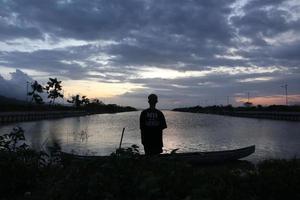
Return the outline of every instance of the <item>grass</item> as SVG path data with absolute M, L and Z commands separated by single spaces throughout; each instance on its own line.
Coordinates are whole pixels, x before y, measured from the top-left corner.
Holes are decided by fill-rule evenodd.
M 117 199 L 168 199 L 172 200 L 181 199 L 189 200 L 198 199 L 300 199 L 300 160 L 296 159 L 290 160 L 266 160 L 255 165 L 247 162 L 240 162 L 217 165 L 206 165 L 194 166 L 182 162 L 151 159 L 142 159 L 138 157 L 138 148 L 134 146 L 117 152 L 111 155 L 109 159 L 104 162 L 100 160 L 66 160 L 61 157 L 58 148 L 53 148 L 49 154 L 33 151 L 26 147 L 20 147 L 22 143 L 13 147 L 14 142 L 9 143 L 10 148 L 3 148 L 3 141 L 8 142 L 9 136 L 6 140 L 0 137 L 0 142 L 2 146 L 0 156 L 0 199 Z

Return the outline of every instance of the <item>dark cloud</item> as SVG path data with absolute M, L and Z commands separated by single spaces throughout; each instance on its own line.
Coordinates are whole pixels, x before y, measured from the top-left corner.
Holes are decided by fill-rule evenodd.
M 296 61 L 299 67 L 300 55 L 300 41 L 297 41 L 297 42 L 290 44 L 286 44 L 282 45 L 277 48 L 275 48 L 272 52 L 271 50 L 272 57 L 279 59 L 281 59 L 285 61 L 285 62 L 292 61 L 290 62 Z
M 55 74 L 64 76 L 76 79 L 80 77 L 82 73 L 87 73 L 82 67 L 75 63 L 71 64 L 60 62 L 68 57 L 64 57 L 65 53 L 57 51 L 41 50 L 42 51 L 37 51 L 33 53 L 21 52 L 16 52 L 3 56 L 5 60 L 7 60 L 4 64 L 8 66 L 16 68 L 31 69 L 44 72 L 48 72 L 51 74 Z
M 1 30 L 0 34 L 0 38 L 3 39 L 12 39 L 25 37 L 28 38 L 37 38 L 41 36 L 40 32 L 36 29 L 32 28 L 27 28 L 19 27 L 12 25 L 4 24 L 0 24 L 0 30 Z
M 252 91 L 259 95 L 267 95 L 278 94 L 277 85 L 287 82 L 298 88 L 300 51 L 299 47 L 300 21 L 297 12 L 297 7 L 286 0 L 249 0 L 237 11 L 237 4 L 241 1 L 229 0 L 212 0 L 208 1 L 190 0 L 186 1 L 178 0 L 130 0 L 126 1 L 118 0 L 56 0 L 51 1 L 29 0 L 18 0 L 10 1 L 0 0 L 0 43 L 3 47 L 0 51 L 0 65 L 5 67 L 27 69 L 48 73 L 51 76 L 59 76 L 69 79 L 84 80 L 89 79 L 102 82 L 129 82 L 135 84 L 142 84 L 146 89 L 139 89 L 123 95 L 124 98 L 141 98 L 146 95 L 147 91 L 155 91 L 161 94 L 163 98 L 175 102 L 179 99 L 186 99 L 182 102 L 198 103 L 200 99 L 212 99 L 216 96 L 225 96 Z M 173 79 L 147 78 L 141 76 L 146 66 L 154 69 L 172 69 L 183 73 L 187 71 L 215 71 L 204 76 L 197 76 L 177 77 Z M 25 38 L 33 44 L 27 49 L 17 49 Z M 238 71 L 240 67 L 248 68 L 252 72 L 246 73 Z M 83 43 L 74 45 L 65 41 L 70 39 Z M 273 68 L 277 70 L 265 72 L 261 69 Z M 300 92 L 296 90 L 290 90 L 295 94 Z M 224 71 L 215 70 L 222 68 L 228 69 Z M 6 49 L 8 45 L 14 50 Z M 234 74 L 228 72 L 236 70 Z
M 49 33 L 57 36 L 69 38 L 71 37 L 89 40 L 98 39 L 104 37 L 120 38 L 130 36 L 136 36 L 133 31 L 144 34 L 163 33 L 169 32 L 173 34 L 188 35 L 191 37 L 204 38 L 209 34 L 214 39 L 221 41 L 226 41 L 230 36 L 226 22 L 223 16 L 230 13 L 230 4 L 234 1 L 220 1 L 214 0 L 209 2 L 200 2 L 195 0 L 191 0 L 184 3 L 179 0 L 150 1 L 146 0 L 130 0 L 126 1 L 114 0 L 104 0 L 100 1 L 96 0 L 86 1 L 77 0 L 67 1 L 47 1 L 29 0 L 25 1 L 17 0 L 5 2 L 4 0 L 1 14 L 8 18 L 10 13 L 14 12 L 16 16 L 16 21 L 20 23 L 29 24 L 45 33 Z
M 0 74 L 0 95 L 6 96 L 8 97 L 17 98 L 25 101 L 26 99 L 27 82 L 31 82 L 34 80 L 26 74 L 22 72 L 23 71 L 17 69 L 15 72 L 11 73 L 11 79 L 8 80 L 4 79 Z
M 289 5 L 287 0 L 279 0 L 273 1 L 269 0 L 265 1 L 253 0 L 247 3 L 243 8 L 244 14 L 235 16 L 230 19 L 238 31 L 239 36 L 243 36 L 248 38 L 252 40 L 254 45 L 263 46 L 267 44 L 263 37 L 273 37 L 286 32 L 294 30 L 299 32 L 299 19 L 293 19 L 293 15 L 296 13 L 289 11 L 293 8 L 292 5 L 288 6 Z

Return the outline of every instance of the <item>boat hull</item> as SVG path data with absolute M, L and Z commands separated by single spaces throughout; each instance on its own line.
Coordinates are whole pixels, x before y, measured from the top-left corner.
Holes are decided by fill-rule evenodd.
M 171 160 L 177 160 L 184 161 L 197 164 L 206 163 L 217 163 L 228 162 L 238 160 L 246 157 L 254 153 L 255 151 L 255 145 L 251 145 L 253 146 L 250 146 L 238 149 L 228 150 L 222 151 L 200 152 L 181 153 L 167 154 L 160 154 L 155 156 L 151 156 L 141 155 L 138 157 L 145 158 Z M 63 152 L 61 156 L 65 159 L 86 160 L 105 160 L 109 159 L 110 156 L 90 156 L 78 155 L 66 153 Z

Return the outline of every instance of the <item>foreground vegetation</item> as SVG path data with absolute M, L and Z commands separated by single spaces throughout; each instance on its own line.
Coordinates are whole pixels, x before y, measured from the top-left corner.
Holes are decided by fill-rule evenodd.
M 108 160 L 104 162 L 99 160 L 66 160 L 61 156 L 59 146 L 55 146 L 49 149 L 48 153 L 32 151 L 24 142 L 23 130 L 17 127 L 12 133 L 0 136 L 0 199 L 170 199 L 174 200 L 179 199 L 277 199 L 300 199 L 300 160 L 266 160 L 256 165 L 246 162 L 241 162 L 218 165 L 210 165 L 192 166 L 186 163 L 158 160 L 154 158 L 141 160 L 137 146 L 120 150 L 112 154 Z

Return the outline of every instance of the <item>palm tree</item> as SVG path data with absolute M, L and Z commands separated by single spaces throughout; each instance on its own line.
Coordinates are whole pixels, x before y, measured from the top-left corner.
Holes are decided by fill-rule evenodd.
M 44 88 L 46 89 L 48 94 L 48 98 L 51 98 L 50 103 L 54 104 L 56 98 L 61 97 L 59 98 L 63 98 L 64 97 L 62 93 L 61 94 L 62 89 L 61 82 L 63 81 L 58 81 L 57 78 L 49 78 L 49 81 L 47 83 L 48 85 Z
M 44 103 L 42 97 L 37 93 L 43 93 L 43 89 L 42 85 L 41 85 L 36 81 L 34 81 L 31 85 L 32 91 L 27 93 L 28 96 L 32 96 L 31 100 L 31 104 L 33 101 L 37 104 L 42 104 Z

